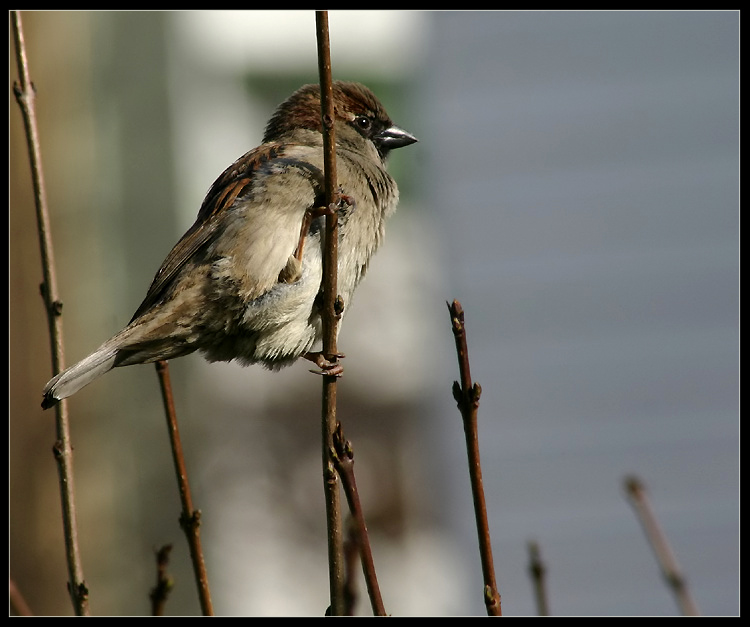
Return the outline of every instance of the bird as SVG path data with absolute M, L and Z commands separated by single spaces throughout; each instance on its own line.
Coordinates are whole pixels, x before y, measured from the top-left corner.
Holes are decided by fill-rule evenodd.
M 274 371 L 290 365 L 302 357 L 313 361 L 325 372 L 340 375 L 337 359 L 312 350 L 322 335 L 321 310 L 325 213 L 335 210 L 338 226 L 338 293 L 346 309 L 384 235 L 385 221 L 396 211 L 399 195 L 397 184 L 385 169 L 389 151 L 418 142 L 415 136 L 394 124 L 373 92 L 360 83 L 333 80 L 332 91 L 339 204 L 326 209 L 320 85 L 303 85 L 276 108 L 267 124 L 261 144 L 240 157 L 222 173 L 210 187 L 191 226 L 166 257 L 129 324 L 85 358 L 53 377 L 44 387 L 42 408 L 52 407 L 113 368 L 172 359 L 200 351 L 209 362 L 234 360 L 242 365 L 259 364 Z

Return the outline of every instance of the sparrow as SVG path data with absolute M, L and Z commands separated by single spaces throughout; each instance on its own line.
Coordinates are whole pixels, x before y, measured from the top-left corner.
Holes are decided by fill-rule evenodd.
M 87 357 L 53 377 L 44 388 L 42 408 L 49 408 L 115 367 L 167 360 L 200 351 L 209 362 L 235 360 L 243 365 L 260 364 L 275 371 L 304 357 L 324 368 L 332 367 L 326 356 L 311 351 L 322 335 L 321 306 L 325 208 L 323 137 L 319 84 L 304 85 L 278 107 L 266 126 L 262 143 L 229 166 L 210 187 L 195 221 L 165 259 L 129 324 Z M 338 292 L 347 310 L 354 292 L 367 270 L 370 259 L 383 240 L 385 221 L 395 212 L 399 197 L 398 186 L 385 169 L 389 151 L 415 143 L 417 138 L 393 124 L 382 104 L 369 89 L 358 83 L 334 81 L 333 94 L 337 171 L 342 201 L 335 209 L 338 222 Z

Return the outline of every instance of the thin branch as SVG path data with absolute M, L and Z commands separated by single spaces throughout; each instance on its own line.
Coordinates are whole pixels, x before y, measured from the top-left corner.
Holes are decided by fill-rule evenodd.
M 462 416 L 468 455 L 469 469 L 475 513 L 484 583 L 484 599 L 488 615 L 495 616 L 502 615 L 500 595 L 496 583 L 480 462 L 478 441 L 477 416 L 481 388 L 478 383 L 472 385 L 468 355 L 463 309 L 458 301 L 454 300 L 452 304 L 448 303 L 458 358 L 461 383 L 454 382 L 453 393 Z
M 665 581 L 673 593 L 678 606 L 684 616 L 699 616 L 699 610 L 689 591 L 684 577 L 680 571 L 677 561 L 667 540 L 658 523 L 649 503 L 644 486 L 638 477 L 630 476 L 624 480 L 625 491 L 656 557 Z
M 345 439 L 339 422 L 334 437 L 334 449 L 331 453 L 336 470 L 342 482 L 349 507 L 354 520 L 353 531 L 359 550 L 366 584 L 371 603 L 373 613 L 377 616 L 387 616 L 380 591 L 376 574 L 365 521 L 356 485 L 353 467 L 353 452 L 350 442 Z
M 53 374 L 60 372 L 64 366 L 63 338 L 61 314 L 62 304 L 58 296 L 54 257 L 35 108 L 35 89 L 30 77 L 20 11 L 11 11 L 20 84 L 14 83 L 14 94 L 22 112 L 27 140 L 33 185 L 42 264 L 43 280 L 41 291 L 47 313 L 50 338 L 52 349 L 52 366 Z M 73 462 L 67 406 L 67 401 L 56 405 L 56 440 L 53 451 L 58 467 L 68 574 L 68 587 L 76 615 L 89 615 L 88 592 L 84 579 L 77 534 Z
M 345 609 L 343 541 L 340 499 L 337 477 L 329 454 L 333 447 L 333 434 L 337 424 L 336 405 L 337 377 L 323 373 L 322 396 L 322 452 L 324 487 L 326 505 L 329 569 L 330 601 L 330 615 L 343 615 Z M 316 11 L 316 28 L 321 95 L 321 111 L 324 148 L 324 161 L 326 206 L 333 208 L 337 200 L 337 186 L 330 50 L 328 31 L 328 11 Z M 322 310 L 323 340 L 323 356 L 335 361 L 337 353 L 337 327 L 340 310 L 337 288 L 338 220 L 336 211 L 330 211 L 326 217 L 325 236 L 325 246 L 323 262 L 323 301 Z
M 532 580 L 537 608 L 537 612 L 539 616 L 548 616 L 549 614 L 546 587 L 546 569 L 545 565 L 541 559 L 538 544 L 535 542 L 528 542 L 529 562 L 529 573 Z
M 182 512 L 180 518 L 180 524 L 187 538 L 203 616 L 213 616 L 213 610 L 207 575 L 200 538 L 200 520 L 201 512 L 194 509 L 191 494 L 175 410 L 168 367 L 168 362 L 159 360 L 155 365 L 160 382 L 170 440 L 182 507 Z
M 157 579 L 155 587 L 151 590 L 150 597 L 152 608 L 152 616 L 163 616 L 167 598 L 174 585 L 174 581 L 168 573 L 167 568 L 169 561 L 169 555 L 172 549 L 172 545 L 166 545 L 156 551 L 157 573 Z

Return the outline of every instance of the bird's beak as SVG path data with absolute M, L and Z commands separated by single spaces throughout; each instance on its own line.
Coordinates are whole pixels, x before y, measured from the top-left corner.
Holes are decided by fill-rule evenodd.
M 375 135 L 374 139 L 381 149 L 386 152 L 392 149 L 403 147 L 418 142 L 417 138 L 401 128 L 392 126 Z

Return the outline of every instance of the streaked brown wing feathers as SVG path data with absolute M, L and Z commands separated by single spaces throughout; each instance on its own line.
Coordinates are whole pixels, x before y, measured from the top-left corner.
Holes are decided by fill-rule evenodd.
M 283 154 L 283 147 L 279 144 L 265 144 L 241 156 L 237 161 L 227 168 L 213 184 L 209 190 L 198 213 L 196 221 L 169 253 L 155 276 L 145 298 L 133 316 L 131 322 L 146 311 L 161 299 L 163 294 L 179 271 L 192 256 L 211 239 L 220 224 L 222 215 L 252 185 L 255 172 L 265 163 Z

